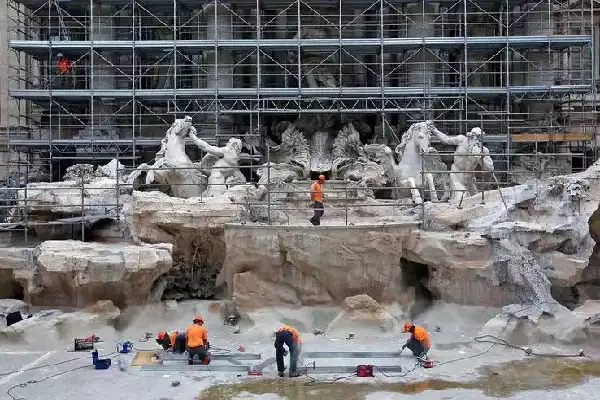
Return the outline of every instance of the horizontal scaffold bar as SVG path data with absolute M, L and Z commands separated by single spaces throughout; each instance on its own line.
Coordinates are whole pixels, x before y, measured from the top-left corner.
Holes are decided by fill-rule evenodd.
M 303 352 L 301 357 L 308 358 L 398 358 L 401 356 L 399 352 Z
M 186 40 L 113 40 L 75 41 L 26 40 L 10 40 L 9 45 L 12 49 L 35 53 L 46 56 L 49 48 L 60 50 L 87 51 L 93 47 L 95 50 L 130 51 L 134 48 L 138 51 L 166 50 L 170 51 L 176 48 L 190 52 L 199 52 L 212 50 L 216 47 L 223 50 L 253 50 L 257 48 L 268 50 L 297 50 L 298 47 L 312 50 L 333 51 L 341 47 L 364 52 L 379 50 L 382 46 L 390 50 L 416 49 L 421 47 L 440 48 L 453 48 L 465 45 L 473 49 L 492 50 L 508 46 L 515 48 L 529 48 L 542 46 L 561 47 L 590 45 L 593 38 L 589 35 L 553 35 L 551 36 L 518 36 L 438 37 L 390 38 L 363 38 L 281 39 L 248 39 Z
M 594 85 L 588 84 L 581 85 L 545 85 L 490 87 L 458 87 L 446 86 L 424 87 L 348 87 L 326 88 L 245 88 L 193 89 L 145 89 L 141 90 L 119 89 L 88 90 L 84 89 L 9 89 L 9 95 L 17 99 L 46 100 L 53 98 L 71 99 L 110 98 L 128 98 L 147 99 L 168 99 L 175 96 L 179 99 L 199 99 L 214 100 L 216 96 L 221 99 L 252 99 L 258 97 L 269 97 L 273 100 L 296 100 L 301 96 L 303 100 L 318 99 L 330 101 L 358 96 L 374 97 L 383 96 L 400 98 L 410 96 L 466 95 L 473 96 L 493 96 L 509 94 L 530 95 L 545 93 L 567 94 L 572 93 L 592 93 Z

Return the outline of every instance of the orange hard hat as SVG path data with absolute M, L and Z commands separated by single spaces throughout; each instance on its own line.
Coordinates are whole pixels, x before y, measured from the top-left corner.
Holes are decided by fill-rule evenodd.
M 403 332 L 409 332 L 410 330 L 413 326 L 414 325 L 410 322 L 406 322 L 403 327 Z
M 203 317 L 198 315 L 194 318 L 193 323 L 204 323 Z
M 319 175 L 318 179 L 321 180 L 325 180 L 325 176 L 321 174 L 322 175 Z
M 157 338 L 158 339 L 165 339 L 163 338 L 167 337 L 167 333 L 165 332 L 159 332 Z

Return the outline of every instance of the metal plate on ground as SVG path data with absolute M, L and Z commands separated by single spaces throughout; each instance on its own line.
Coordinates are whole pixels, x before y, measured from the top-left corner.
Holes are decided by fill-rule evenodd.
M 264 369 L 265 368 L 275 363 L 276 362 L 276 358 L 274 357 L 272 357 L 252 367 L 252 370 L 259 371 L 263 371 Z
M 305 358 L 370 358 L 400 358 L 401 354 L 398 352 L 302 352 L 301 356 Z
M 211 354 L 211 360 L 261 360 L 262 358 L 261 354 L 253 353 L 233 353 L 231 354 Z M 183 360 L 187 360 L 187 354 L 165 353 L 162 357 L 163 360 L 168 361 L 172 360 L 174 361 Z
M 174 364 L 152 365 L 143 365 L 141 368 L 142 371 L 172 371 L 195 372 L 246 372 L 250 370 L 250 366 L 244 365 L 189 365 L 185 364 L 173 363 Z
M 309 366 L 305 369 L 299 369 L 300 372 L 304 372 L 308 375 L 319 374 L 331 374 L 346 373 L 348 374 L 357 372 L 357 366 L 355 365 L 353 366 L 331 366 L 313 367 Z M 374 374 L 377 375 L 377 373 L 402 373 L 402 367 L 398 366 L 377 366 L 374 370 Z

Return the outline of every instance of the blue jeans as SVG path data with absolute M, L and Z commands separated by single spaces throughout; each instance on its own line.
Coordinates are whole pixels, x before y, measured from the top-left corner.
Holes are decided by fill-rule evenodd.
M 297 362 L 300 351 L 300 347 L 295 341 L 291 332 L 284 330 L 277 332 L 275 336 L 275 341 L 274 345 L 276 350 L 276 358 L 277 368 L 278 372 L 282 372 L 285 370 L 284 361 L 284 344 L 288 347 L 290 354 L 290 372 L 296 372 L 297 368 Z
M 185 333 L 178 333 L 178 334 L 175 339 L 175 342 L 173 346 L 173 352 L 176 353 L 184 353 L 186 350 L 186 340 Z

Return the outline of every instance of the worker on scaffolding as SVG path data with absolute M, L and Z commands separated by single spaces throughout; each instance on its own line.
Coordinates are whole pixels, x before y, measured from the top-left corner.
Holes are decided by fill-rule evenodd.
M 406 347 L 413 352 L 413 356 L 417 357 L 420 361 L 427 361 L 427 354 L 430 349 L 431 345 L 431 341 L 428 332 L 424 328 L 420 326 L 416 326 L 410 322 L 406 322 L 403 327 L 403 332 L 412 334 L 407 341 L 402 347 L 400 351 L 401 353 Z
M 184 332 L 180 332 L 176 330 L 169 334 L 166 332 L 159 332 L 157 336 L 156 342 L 162 346 L 164 350 L 170 351 L 176 353 L 184 353 L 186 350 L 186 336 Z
M 284 343 L 289 350 L 290 358 L 290 362 L 289 377 L 297 377 L 301 375 L 297 371 L 297 364 L 299 355 L 301 351 L 301 343 L 302 343 L 299 332 L 291 326 L 287 325 L 282 325 L 275 333 L 275 340 L 274 344 L 276 351 L 276 360 L 279 377 L 283 377 L 285 369 L 284 358 L 287 354 L 287 352 L 284 347 Z
M 72 64 L 71 60 L 66 57 L 61 53 L 58 53 L 57 56 L 58 60 L 57 63 L 57 67 L 60 74 L 64 74 L 68 73 L 72 65 Z
M 188 364 L 193 366 L 193 359 L 196 354 L 201 361 L 203 365 L 208 365 L 210 362 L 210 357 L 209 352 L 210 346 L 207 335 L 207 331 L 203 324 L 204 322 L 202 316 L 196 316 L 193 321 L 193 324 L 186 329 L 186 343 L 188 355 Z
M 319 226 L 321 217 L 324 213 L 323 198 L 323 186 L 325 179 L 325 175 L 319 175 L 318 180 L 314 182 L 311 186 L 311 203 L 314 209 L 313 217 L 310 220 L 311 224 L 315 226 Z

